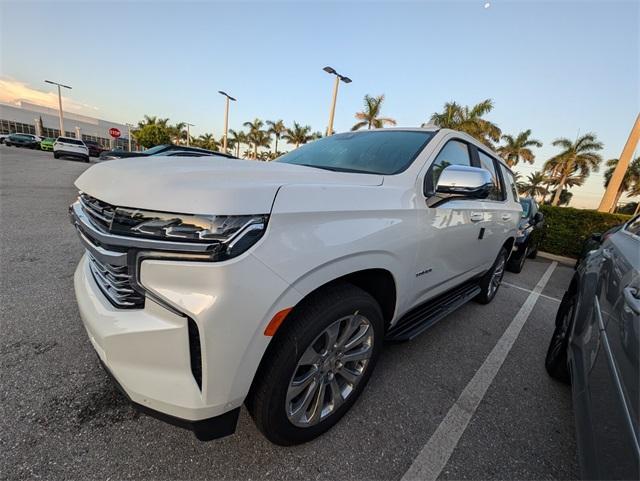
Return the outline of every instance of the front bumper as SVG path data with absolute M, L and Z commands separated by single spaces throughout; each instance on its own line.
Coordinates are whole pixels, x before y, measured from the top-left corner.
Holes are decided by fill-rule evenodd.
M 40 149 L 43 151 L 53 151 L 53 147 L 52 145 L 40 144 Z
M 109 302 L 94 279 L 87 256 L 83 257 L 76 270 L 74 282 L 79 311 L 90 340 L 101 361 L 130 400 L 144 411 L 171 423 L 192 429 L 200 439 L 213 439 L 233 432 L 238 410 L 247 394 L 270 338 L 264 335 L 264 329 L 275 313 L 298 302 L 302 296 L 249 252 L 224 262 L 206 262 L 148 259 L 143 260 L 137 273 L 139 283 L 147 293 L 143 309 L 119 309 Z M 201 359 L 196 359 L 201 369 L 201 385 L 196 381 L 192 366 L 194 360 L 190 346 L 189 323 L 198 328 Z

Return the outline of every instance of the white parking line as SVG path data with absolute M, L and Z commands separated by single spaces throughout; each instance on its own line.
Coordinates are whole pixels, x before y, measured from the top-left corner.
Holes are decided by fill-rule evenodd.
M 502 284 L 509 287 L 518 289 L 529 293 L 534 292 L 531 290 L 515 284 L 508 283 L 503 281 Z M 556 302 L 560 303 L 561 301 L 562 300 L 553 297 L 542 294 L 539 294 L 540 297 Z
M 508 355 L 542 291 L 550 278 L 557 265 L 555 261 L 549 266 L 527 298 L 499 340 L 438 427 L 402 478 L 402 481 L 425 480 L 436 480 L 447 463 L 475 412 L 504 361 Z

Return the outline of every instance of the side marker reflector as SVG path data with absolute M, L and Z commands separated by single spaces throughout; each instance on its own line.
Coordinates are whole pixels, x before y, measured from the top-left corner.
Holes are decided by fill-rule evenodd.
M 265 329 L 264 334 L 266 336 L 273 336 L 276 332 L 286 317 L 292 309 L 292 307 L 289 307 L 282 310 L 275 314 L 274 316 Z

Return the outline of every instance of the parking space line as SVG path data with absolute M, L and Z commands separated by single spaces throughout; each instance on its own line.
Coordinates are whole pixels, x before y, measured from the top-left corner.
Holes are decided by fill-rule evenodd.
M 518 289 L 529 293 L 533 292 L 533 291 L 527 288 L 506 282 L 503 281 L 502 284 L 509 287 Z M 556 302 L 560 303 L 561 301 L 560 299 L 542 294 L 539 294 L 540 297 Z
M 447 463 L 488 389 L 518 337 L 535 304 L 555 269 L 558 263 L 554 261 L 549 266 L 527 298 L 501 337 L 433 434 L 422 449 L 402 478 L 402 481 L 425 480 L 436 480 Z

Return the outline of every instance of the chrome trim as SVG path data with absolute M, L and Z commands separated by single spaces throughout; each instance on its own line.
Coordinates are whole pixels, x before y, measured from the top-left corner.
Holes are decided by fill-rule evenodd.
M 158 250 L 201 253 L 208 253 L 212 247 L 219 243 L 204 244 L 200 243 L 178 242 L 122 236 L 108 233 L 98 228 L 82 210 L 80 201 L 77 201 L 71 205 L 70 212 L 72 223 L 102 244 L 130 248 Z
M 92 256 L 96 258 L 103 263 L 119 266 L 127 266 L 127 252 L 113 252 L 96 245 L 82 232 L 78 226 L 76 226 L 77 232 L 84 247 L 90 252 Z

